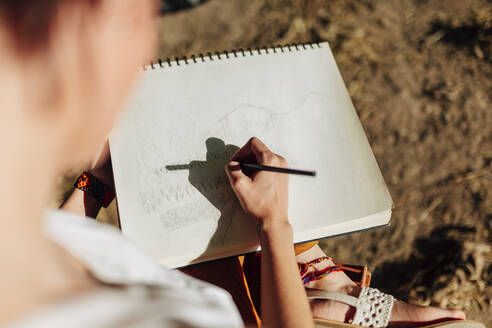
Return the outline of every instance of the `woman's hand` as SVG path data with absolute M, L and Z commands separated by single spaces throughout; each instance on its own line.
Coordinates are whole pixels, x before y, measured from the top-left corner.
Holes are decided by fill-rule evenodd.
M 262 171 L 246 172 L 241 169 L 240 164 L 242 162 L 281 167 L 287 167 L 287 162 L 283 157 L 272 152 L 258 138 L 253 137 L 239 150 L 233 155 L 230 162 L 226 164 L 225 168 L 231 185 L 241 204 L 246 213 L 262 221 L 271 220 L 288 220 L 287 209 L 288 211 L 288 184 L 289 178 L 287 174 L 282 174 L 271 172 Z

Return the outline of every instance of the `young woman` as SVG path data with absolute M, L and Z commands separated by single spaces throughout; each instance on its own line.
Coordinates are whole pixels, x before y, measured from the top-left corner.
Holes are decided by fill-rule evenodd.
M 152 58 L 155 42 L 154 18 L 158 9 L 154 0 L 0 0 L 0 114 L 1 148 L 0 175 L 1 188 L 0 209 L 3 228 L 0 232 L 0 324 L 15 327 L 239 327 L 244 324 L 229 294 L 213 285 L 194 279 L 180 272 L 160 267 L 120 235 L 116 230 L 83 217 L 96 215 L 101 205 L 78 188 L 64 205 L 65 211 L 44 212 L 44 208 L 59 176 L 67 169 L 81 166 L 96 167 L 91 173 L 107 185 L 112 186 L 112 176 L 99 152 L 136 79 L 136 68 Z M 253 177 L 247 176 L 240 170 L 237 161 L 253 155 L 260 164 L 286 166 L 282 157 L 273 153 L 259 140 L 254 137 L 239 151 L 225 168 L 233 189 L 246 212 L 259 222 L 262 248 L 261 283 L 261 310 L 264 327 L 313 327 L 312 316 L 344 322 L 353 318 L 354 307 L 332 300 L 308 302 L 297 264 L 321 258 L 310 270 L 319 270 L 333 264 L 316 245 L 295 257 L 287 209 L 288 178 L 284 175 L 260 172 Z M 389 324 L 408 322 L 420 323 L 448 318 L 465 319 L 461 311 L 416 307 L 396 301 L 388 315 Z M 359 296 L 361 289 L 341 272 L 334 272 L 324 279 L 310 282 L 308 287 Z

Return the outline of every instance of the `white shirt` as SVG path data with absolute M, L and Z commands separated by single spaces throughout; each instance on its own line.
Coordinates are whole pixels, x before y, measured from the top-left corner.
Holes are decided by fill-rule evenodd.
M 8 327 L 71 327 L 75 328 L 80 327 L 199 327 L 245 327 L 229 293 L 215 286 L 188 276 L 178 271 L 164 268 L 130 242 L 115 228 L 98 222 L 94 220 L 63 211 L 47 211 L 45 218 L 45 232 L 47 236 L 65 248 L 74 256 L 84 263 L 94 276 L 103 283 L 113 285 L 121 285 L 121 287 L 107 287 L 52 304 L 26 315 L 21 319 L 13 323 Z

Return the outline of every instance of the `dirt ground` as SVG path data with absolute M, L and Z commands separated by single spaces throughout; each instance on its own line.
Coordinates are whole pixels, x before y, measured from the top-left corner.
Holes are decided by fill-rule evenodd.
M 345 0 L 326 1 L 316 0 L 253 0 L 212 0 L 194 9 L 164 17 L 160 23 L 161 33 L 160 54 L 163 58 L 241 48 L 290 43 L 329 41 L 342 74 L 393 198 L 395 207 L 390 228 L 324 240 L 322 247 L 339 262 L 367 264 L 373 272 L 373 285 L 404 300 L 420 304 L 464 309 L 471 318 L 492 324 L 492 277 L 492 169 L 492 3 L 488 1 L 439 0 L 435 1 Z
M 391 227 L 321 241 L 324 249 L 340 263 L 367 264 L 373 273 L 373 285 L 404 300 L 419 304 L 464 309 L 469 318 L 492 324 L 492 269 L 492 108 L 492 2 L 484 0 L 357 0 L 211 0 L 195 8 L 161 18 L 159 24 L 161 32 L 159 55 L 163 58 L 233 49 L 292 43 L 328 41 L 331 47 L 394 201 L 394 208 Z M 101 218 L 111 222 L 114 218 L 114 207 Z

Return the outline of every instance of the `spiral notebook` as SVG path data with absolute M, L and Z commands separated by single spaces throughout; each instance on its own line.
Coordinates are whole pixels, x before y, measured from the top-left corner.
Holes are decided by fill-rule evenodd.
M 391 216 L 392 200 L 328 45 L 324 43 L 232 51 L 156 62 L 143 68 L 139 85 L 129 105 L 110 138 L 110 144 L 121 230 L 165 266 L 174 267 L 256 251 L 260 249 L 254 221 L 244 214 L 229 185 L 223 168 L 229 157 L 252 136 L 258 137 L 275 152 L 284 156 L 292 168 L 316 170 L 316 178 L 290 175 L 289 218 L 293 227 L 295 243 L 343 234 L 388 225 Z

